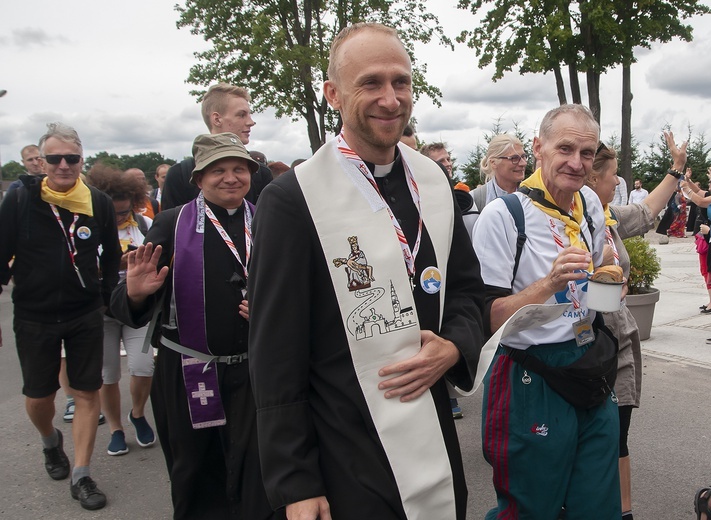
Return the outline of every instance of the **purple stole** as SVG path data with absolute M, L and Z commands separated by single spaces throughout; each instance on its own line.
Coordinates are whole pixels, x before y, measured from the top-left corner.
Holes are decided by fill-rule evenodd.
M 204 199 L 202 191 L 196 199 L 184 205 L 179 214 L 175 230 L 173 281 L 173 289 L 180 342 L 183 346 L 212 356 L 207 344 L 205 310 L 204 277 L 204 232 L 205 222 Z M 211 362 L 205 362 L 181 353 L 184 382 L 193 429 L 198 429 L 226 425 L 226 420 L 220 395 L 216 364 Z

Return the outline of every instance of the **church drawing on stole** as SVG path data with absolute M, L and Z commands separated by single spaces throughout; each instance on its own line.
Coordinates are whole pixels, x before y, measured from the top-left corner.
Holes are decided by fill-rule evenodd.
M 357 237 L 347 237 L 351 248 L 351 252 L 348 258 L 338 258 L 333 260 L 335 267 L 346 266 L 346 273 L 349 291 L 353 292 L 357 298 L 365 298 L 347 317 L 347 328 L 350 334 L 355 336 L 357 341 L 372 337 L 376 334 L 383 334 L 416 325 L 415 311 L 412 306 L 402 308 L 392 281 L 390 281 L 390 299 L 392 315 L 389 308 L 386 312 L 387 316 L 380 312 L 376 311 L 375 304 L 382 299 L 387 291 L 382 287 L 372 287 L 371 283 L 375 280 L 372 266 L 368 265 L 365 255 L 358 245 Z M 378 307 L 383 307 L 384 302 Z

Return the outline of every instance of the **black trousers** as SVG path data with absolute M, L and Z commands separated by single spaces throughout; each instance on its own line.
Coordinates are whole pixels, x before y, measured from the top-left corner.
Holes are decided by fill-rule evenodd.
M 257 444 L 256 411 L 246 362 L 238 365 L 217 364 L 220 390 L 227 421 L 226 426 L 201 429 L 192 429 L 183 379 L 180 354 L 162 347 L 157 359 L 151 394 L 157 432 L 162 446 L 170 478 L 175 520 L 212 519 L 262 520 L 285 518 L 283 511 L 273 512 L 267 500 L 262 481 Z

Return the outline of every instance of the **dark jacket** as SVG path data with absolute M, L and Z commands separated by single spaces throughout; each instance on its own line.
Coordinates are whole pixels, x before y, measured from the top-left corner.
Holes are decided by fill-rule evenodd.
M 13 303 L 16 317 L 44 323 L 59 323 L 74 319 L 109 303 L 111 292 L 118 281 L 118 271 L 121 255 L 113 203 L 107 195 L 90 186 L 94 216 L 79 215 L 75 227 L 74 240 L 77 251 L 75 261 L 86 287 L 82 287 L 80 280 L 72 264 L 67 241 L 48 203 L 41 200 L 40 193 L 42 176 L 23 176 L 23 186 L 6 195 L 0 206 L 0 282 L 5 286 L 14 277 Z M 65 230 L 69 230 L 74 218 L 71 212 L 58 208 Z M 12 267 L 8 264 L 14 256 Z

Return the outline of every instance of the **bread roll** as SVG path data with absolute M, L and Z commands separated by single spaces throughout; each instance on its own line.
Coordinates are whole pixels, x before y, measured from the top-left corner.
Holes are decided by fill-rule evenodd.
M 623 283 L 623 271 L 620 266 L 612 265 L 602 266 L 596 268 L 590 280 L 600 283 Z

